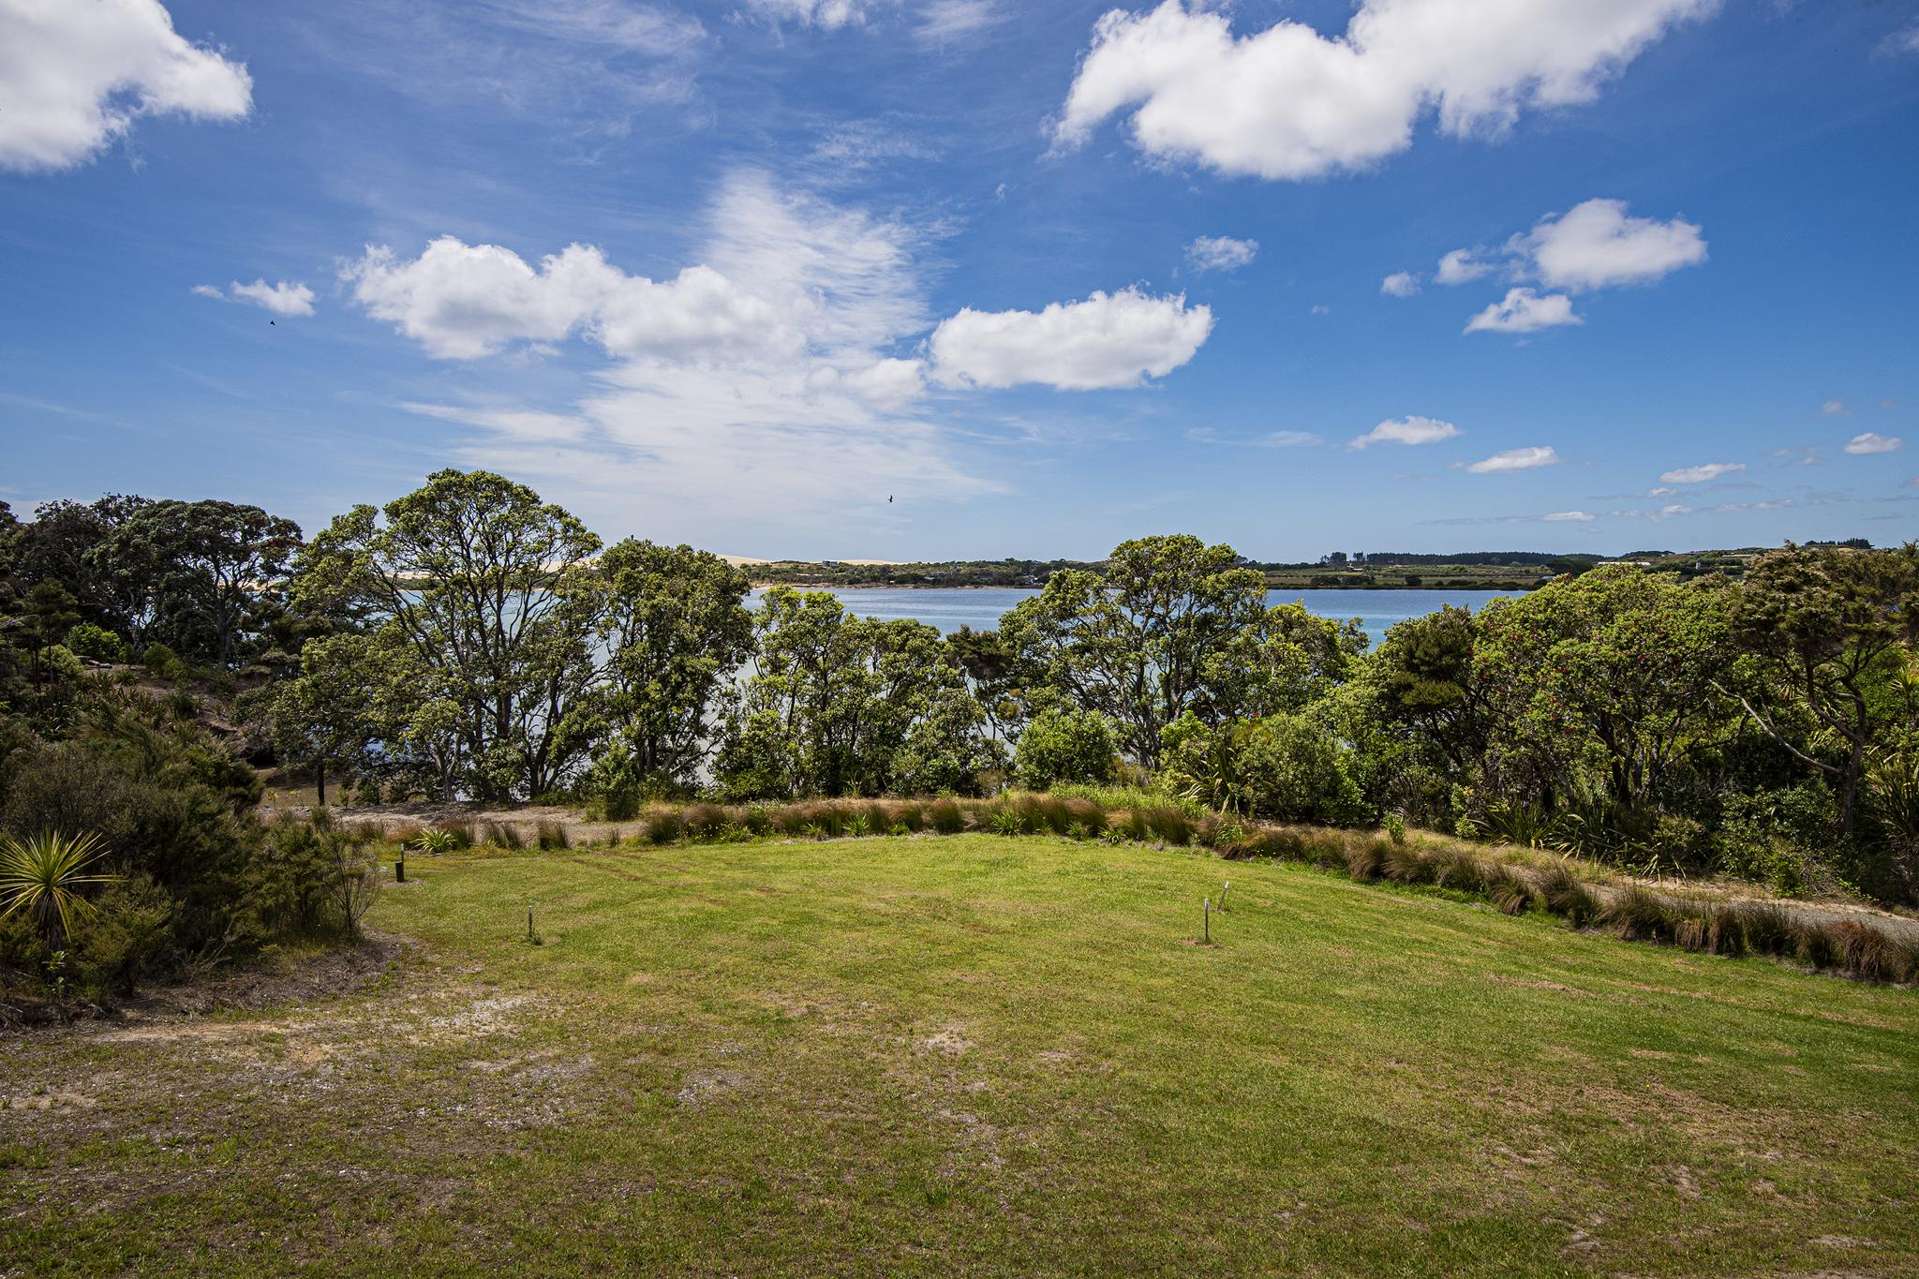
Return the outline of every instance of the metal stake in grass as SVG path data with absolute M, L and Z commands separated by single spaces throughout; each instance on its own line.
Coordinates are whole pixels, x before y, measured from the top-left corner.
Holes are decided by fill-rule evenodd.
M 1202 908 L 1203 926 L 1203 944 L 1211 945 L 1210 934 L 1210 916 L 1212 908 L 1210 898 L 1203 898 Z
M 1227 901 L 1230 890 L 1230 881 L 1225 881 L 1223 885 L 1219 910 L 1223 913 L 1227 911 Z
M 536 942 L 536 937 L 534 922 L 534 911 L 530 902 L 527 907 L 527 939 L 529 943 Z
M 396 852 L 395 865 L 396 883 L 405 883 L 405 865 L 404 848 Z

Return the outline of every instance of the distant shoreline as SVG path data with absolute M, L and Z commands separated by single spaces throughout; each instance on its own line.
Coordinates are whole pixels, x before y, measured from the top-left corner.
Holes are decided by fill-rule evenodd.
M 944 584 L 934 583 L 866 583 L 804 582 L 785 580 L 752 580 L 751 585 L 756 591 L 782 586 L 798 590 L 857 591 L 936 591 L 1039 591 L 1042 587 L 967 583 Z M 1269 592 L 1303 591 L 1473 591 L 1527 593 L 1538 588 L 1533 584 L 1495 584 L 1480 582 L 1458 584 L 1438 582 L 1417 584 L 1268 585 Z

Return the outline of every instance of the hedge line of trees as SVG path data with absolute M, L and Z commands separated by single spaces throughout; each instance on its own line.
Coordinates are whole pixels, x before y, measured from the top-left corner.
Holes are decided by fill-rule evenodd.
M 1605 564 L 1473 615 L 1454 608 L 1396 626 L 1374 652 L 1357 625 L 1267 603 L 1264 575 L 1229 548 L 1178 535 L 1127 541 L 1099 568 L 1062 566 L 990 631 L 943 636 L 924 623 L 854 618 L 830 594 L 773 588 L 751 609 L 747 575 L 707 552 L 629 540 L 607 548 L 571 514 L 496 474 L 441 471 L 408 496 L 344 513 L 311 539 L 255 507 L 118 498 L 52 506 L 0 532 L 0 685 L 14 729 L 43 743 L 84 736 L 62 691 L 80 658 L 139 657 L 161 672 L 180 662 L 245 674 L 249 712 L 333 800 L 425 796 L 507 802 L 564 796 L 619 818 L 651 798 L 699 793 L 728 800 L 983 791 L 1008 783 L 1128 780 L 1257 817 L 1348 825 L 1400 819 L 1470 835 L 1560 847 L 1663 873 L 1734 873 L 1797 889 L 1847 884 L 1889 900 L 1919 899 L 1918 550 L 1791 546 L 1759 558 L 1740 582 Z

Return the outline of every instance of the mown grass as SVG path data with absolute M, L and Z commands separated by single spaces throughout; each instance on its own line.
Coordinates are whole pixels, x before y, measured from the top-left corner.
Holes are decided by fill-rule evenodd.
M 173 1038 L 104 1026 L 16 1037 L 0 1060 L 0 1095 L 88 1095 L 92 1104 L 0 1110 L 0 1268 L 23 1274 L 299 1273 L 1074 1274 L 1714 1275 L 1919 1272 L 1919 995 L 1803 974 L 1773 963 L 1622 943 L 1533 913 L 1511 916 L 1447 887 L 1364 884 L 1301 867 L 1066 839 L 970 834 L 949 838 L 657 845 L 419 858 L 376 909 L 374 924 L 422 939 L 422 951 L 376 991 L 289 1013 L 228 1015 Z M 1199 901 L 1230 878 L 1230 906 L 1198 947 Z M 524 940 L 530 906 L 543 944 Z
M 655 846 L 784 838 L 820 839 L 976 831 L 1009 836 L 1055 834 L 1075 839 L 1206 848 L 1227 859 L 1285 859 L 1345 873 L 1355 880 L 1429 884 L 1479 896 L 1510 915 L 1536 910 L 1559 916 L 1575 928 L 1601 928 L 1622 939 L 1727 955 L 1759 954 L 1868 981 L 1919 983 L 1919 928 L 1858 917 L 1844 918 L 1805 903 L 1780 905 L 1685 888 L 1649 889 L 1598 863 L 1511 846 L 1477 844 L 1429 832 L 1377 831 L 1249 822 L 1184 801 L 1133 788 L 1072 786 L 1041 793 L 1012 792 L 989 799 L 832 799 L 770 805 L 656 805 L 623 842 Z M 541 819 L 533 846 L 546 850 L 622 843 L 618 823 L 570 837 L 565 823 Z M 481 842 L 516 850 L 527 843 L 511 822 L 481 827 L 441 826 L 462 849 Z M 418 832 L 412 827 L 387 831 L 387 839 L 404 844 Z

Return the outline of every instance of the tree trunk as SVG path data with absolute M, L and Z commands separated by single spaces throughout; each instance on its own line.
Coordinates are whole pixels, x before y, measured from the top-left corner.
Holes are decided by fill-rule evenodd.
M 314 768 L 316 778 L 317 806 L 322 807 L 326 806 L 326 782 L 324 757 L 315 757 Z

